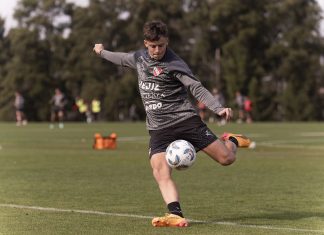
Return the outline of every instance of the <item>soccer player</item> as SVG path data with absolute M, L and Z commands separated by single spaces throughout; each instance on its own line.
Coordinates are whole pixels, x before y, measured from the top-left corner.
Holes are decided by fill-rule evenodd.
M 162 21 L 151 21 L 146 23 L 143 28 L 144 40 L 145 48 L 132 53 L 114 52 L 105 50 L 102 44 L 95 44 L 93 50 L 103 58 L 117 65 L 123 66 L 135 69 L 138 75 L 138 82 L 140 94 L 146 111 L 146 123 L 150 136 L 149 151 L 150 163 L 153 171 L 153 175 L 159 187 L 160 191 L 169 211 L 165 216 L 153 218 L 152 225 L 159 227 L 184 227 L 188 226 L 188 222 L 184 217 L 180 207 L 178 191 L 176 185 L 171 176 L 172 171 L 165 159 L 165 152 L 168 145 L 175 140 L 182 139 L 189 141 L 197 151 L 201 150 L 217 162 L 224 166 L 232 164 L 235 160 L 235 155 L 237 147 L 248 147 L 250 140 L 244 136 L 226 133 L 220 140 L 206 125 L 201 119 L 194 106 L 189 100 L 188 91 L 199 101 L 203 103 L 212 111 L 228 120 L 232 115 L 232 109 L 221 106 L 209 91 L 203 87 L 201 83 L 193 74 L 185 62 L 168 47 L 169 40 L 167 27 Z
M 16 91 L 15 94 L 15 98 L 14 103 L 16 118 L 16 126 L 26 125 L 27 123 L 27 121 L 24 110 L 25 104 L 25 100 L 21 93 L 18 91 Z
M 64 128 L 64 123 L 63 125 L 64 117 L 64 112 L 65 106 L 67 102 L 65 96 L 60 89 L 56 88 L 55 90 L 55 94 L 52 97 L 50 101 L 51 106 L 52 104 L 51 113 L 51 120 L 50 129 L 53 129 L 55 120 L 57 119 L 59 123 L 59 127 L 60 129 Z

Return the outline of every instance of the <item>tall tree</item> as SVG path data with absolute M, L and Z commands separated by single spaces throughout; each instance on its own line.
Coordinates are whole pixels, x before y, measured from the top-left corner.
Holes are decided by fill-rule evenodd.
M 27 114 L 28 118 L 33 120 L 46 119 L 46 102 L 44 105 L 44 97 L 48 97 L 48 92 L 45 88 L 49 85 L 49 80 L 47 68 L 47 63 L 46 46 L 38 41 L 38 33 L 34 31 L 30 31 L 25 29 L 14 29 L 9 32 L 8 38 L 10 42 L 9 59 L 6 65 L 7 72 L 2 83 L 3 88 L 2 91 L 2 97 L 13 97 L 14 92 L 18 90 L 25 96 L 26 100 Z M 12 103 L 8 103 L 6 107 L 12 107 Z
M 273 1 L 269 6 L 268 12 L 269 16 L 268 22 L 272 27 L 269 35 L 273 40 L 271 45 L 266 52 L 266 58 L 269 64 L 268 71 L 270 77 L 273 84 L 276 84 L 277 107 L 274 111 L 279 112 L 279 117 L 288 120 L 311 120 L 319 118 L 319 114 L 318 103 L 319 95 L 316 91 L 320 84 L 320 78 L 323 78 L 323 74 L 320 74 L 321 69 L 320 58 L 323 54 L 323 40 L 320 35 L 319 30 L 319 23 L 321 19 L 321 11 L 316 1 L 299 0 L 293 1 L 286 0 L 284 1 Z
M 58 43 L 63 35 L 64 29 L 64 23 L 60 23 L 60 18 L 63 17 L 64 0 L 44 0 L 40 1 L 32 0 L 21 0 L 18 5 L 14 15 L 18 23 L 18 27 L 10 31 L 7 37 L 9 44 L 9 59 L 7 63 L 7 68 L 8 72 L 4 78 L 4 93 L 8 98 L 15 90 L 19 90 L 25 95 L 27 108 L 26 112 L 28 117 L 33 120 L 44 120 L 48 119 L 49 107 L 47 100 L 49 100 L 51 90 L 54 86 L 59 85 L 59 68 L 62 63 L 58 58 L 60 57 L 60 52 Z
M 235 91 L 238 90 L 251 97 L 254 104 L 254 117 L 258 120 L 271 120 L 275 119 L 300 120 L 314 119 L 319 116 L 315 113 L 316 95 L 311 92 L 315 87 L 320 68 L 320 53 L 323 48 L 322 40 L 318 32 L 318 25 L 320 21 L 320 11 L 316 1 L 299 0 L 295 1 L 286 0 L 280 1 L 230 0 L 218 2 L 217 6 L 212 13 L 212 20 L 219 30 L 219 39 L 222 50 L 222 61 L 223 75 L 229 95 L 234 96 Z M 294 96 L 297 89 L 299 93 L 298 98 Z
M 244 95 L 249 95 L 256 105 L 258 95 L 253 88 L 260 84 L 260 80 L 264 74 L 264 68 L 263 51 L 267 48 L 268 43 L 264 38 L 264 33 L 267 29 L 265 15 L 265 7 L 268 1 L 245 0 L 247 1 L 230 0 L 228 1 L 218 1 L 213 10 L 211 18 L 213 23 L 217 26 L 218 32 L 218 39 L 221 47 L 222 55 L 222 76 L 225 81 L 226 87 L 230 100 L 234 101 L 235 91 L 241 91 Z
M 4 34 L 5 30 L 5 23 L 4 19 L 0 18 L 0 52 L 1 50 L 0 57 L 0 95 L 1 93 L 0 100 L 0 120 L 6 120 L 11 119 L 13 115 L 11 99 L 13 96 L 13 94 L 10 94 L 6 95 L 5 89 L 5 78 L 7 71 L 6 66 L 9 56 L 9 52 L 8 41 L 5 36 Z

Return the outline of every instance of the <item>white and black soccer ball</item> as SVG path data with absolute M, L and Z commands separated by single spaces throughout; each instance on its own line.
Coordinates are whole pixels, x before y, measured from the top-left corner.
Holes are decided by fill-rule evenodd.
M 191 143 L 185 140 L 176 140 L 171 143 L 167 148 L 166 153 L 166 160 L 169 166 L 172 168 L 179 170 L 183 170 L 188 168 L 193 165 L 196 159 L 196 153 L 195 149 Z

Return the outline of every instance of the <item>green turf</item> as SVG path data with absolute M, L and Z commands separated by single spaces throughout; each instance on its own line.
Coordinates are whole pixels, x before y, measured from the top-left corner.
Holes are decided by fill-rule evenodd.
M 64 129 L 49 129 L 47 124 L 29 124 L 24 127 L 17 127 L 12 123 L 0 123 L 0 234 L 108 234 L 115 235 L 136 234 L 140 235 L 153 234 L 250 234 L 324 234 L 324 123 L 271 123 L 246 125 L 230 124 L 219 128 L 215 123 L 208 126 L 218 134 L 227 131 L 244 133 L 252 137 L 257 143 L 257 149 L 240 149 L 237 155 L 238 159 L 232 166 L 222 167 L 200 152 L 193 167 L 186 171 L 174 171 L 174 179 L 178 184 L 183 209 L 186 217 L 195 221 L 187 228 L 152 228 L 149 217 L 162 215 L 166 210 L 156 184 L 153 179 L 149 163 L 147 146 L 148 138 L 144 123 L 100 123 L 94 124 L 66 123 Z M 108 134 L 115 131 L 118 135 L 118 150 L 92 151 L 93 134 L 97 132 Z M 42 210 L 39 208 L 56 208 L 58 211 Z M 24 208 L 14 208 L 9 205 L 28 206 Z

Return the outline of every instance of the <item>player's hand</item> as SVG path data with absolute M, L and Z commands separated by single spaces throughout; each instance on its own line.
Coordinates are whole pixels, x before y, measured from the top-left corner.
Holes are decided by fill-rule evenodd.
M 220 115 L 218 116 L 224 117 L 226 121 L 230 120 L 232 118 L 233 114 L 232 109 L 230 108 L 225 108 L 217 114 Z
M 95 44 L 94 49 L 93 47 L 93 51 L 97 54 L 100 55 L 101 51 L 105 49 L 104 48 L 103 44 Z

